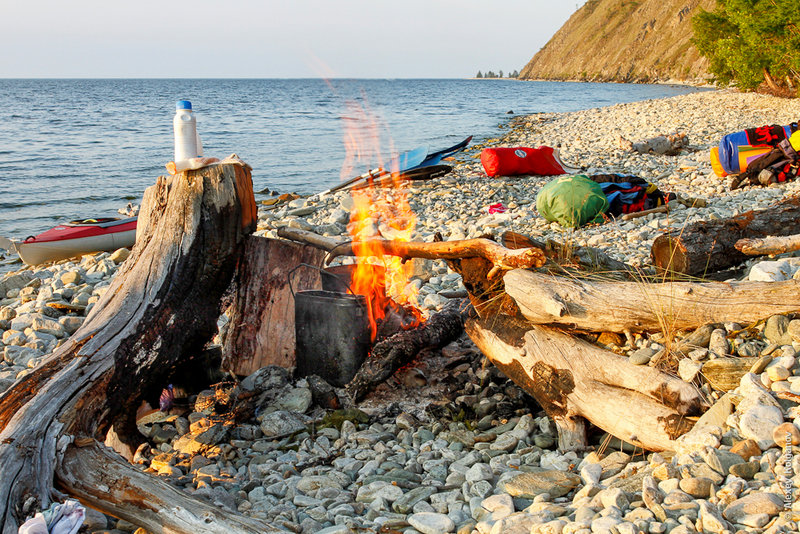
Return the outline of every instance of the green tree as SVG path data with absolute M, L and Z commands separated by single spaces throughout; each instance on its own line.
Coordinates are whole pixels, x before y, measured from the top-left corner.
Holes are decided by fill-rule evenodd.
M 702 9 L 692 20 L 694 35 L 693 42 L 701 53 L 709 59 L 709 71 L 716 77 L 717 83 L 723 85 L 731 83 L 744 90 L 754 90 L 764 81 L 772 90 L 778 90 L 780 85 L 796 85 L 800 79 L 800 3 L 796 0 L 717 0 L 716 8 L 711 13 Z
M 499 76 L 499 78 L 503 78 L 503 71 L 501 70 L 499 70 L 498 78 Z
M 483 75 L 480 70 L 477 73 L 476 78 L 483 78 Z

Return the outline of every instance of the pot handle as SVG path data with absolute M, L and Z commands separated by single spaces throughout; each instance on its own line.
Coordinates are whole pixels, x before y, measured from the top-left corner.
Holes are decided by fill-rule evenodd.
M 314 269 L 318 271 L 322 274 L 333 278 L 345 287 L 351 294 L 355 294 L 352 288 L 339 277 L 332 273 L 328 272 L 321 268 L 311 264 L 304 263 L 300 263 L 294 268 L 290 270 L 287 274 L 287 282 L 291 291 L 293 298 L 297 298 L 292 284 L 292 276 L 296 271 L 302 267 L 306 267 Z

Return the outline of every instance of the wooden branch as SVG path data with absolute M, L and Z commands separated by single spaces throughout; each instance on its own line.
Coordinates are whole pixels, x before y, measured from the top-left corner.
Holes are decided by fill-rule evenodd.
M 438 259 L 460 259 L 472 257 L 481 257 L 491 262 L 494 266 L 494 272 L 510 269 L 539 267 L 543 265 L 546 259 L 542 250 L 535 248 L 530 248 L 510 250 L 491 240 L 484 238 L 426 243 L 427 242 L 414 242 L 392 241 L 378 238 L 361 241 L 354 241 L 336 248 L 330 252 L 326 258 L 326 263 L 341 255 L 367 256 L 374 255 L 374 250 L 382 250 L 383 254 L 396 256 L 406 259 L 415 258 Z M 488 278 L 492 278 L 493 272 L 489 272 Z
M 687 356 L 690 352 L 699 348 L 707 348 L 709 344 L 712 332 L 717 328 L 722 328 L 721 324 L 710 323 L 702 326 L 696 329 L 690 334 L 676 343 L 672 343 L 668 350 L 665 346 L 650 358 L 649 366 L 657 366 L 663 359 L 671 354 L 680 357 Z
M 277 229 L 277 236 L 300 243 L 311 245 L 326 251 L 330 251 L 346 243 L 346 240 L 338 240 L 320 235 L 310 231 L 284 226 Z
M 373 256 L 376 250 L 382 250 L 383 254 L 397 256 L 405 259 L 416 258 L 453 260 L 475 257 L 481 257 L 491 262 L 495 268 L 490 274 L 489 279 L 498 271 L 506 269 L 539 267 L 544 264 L 546 258 L 542 250 L 534 247 L 511 250 L 489 239 L 482 238 L 452 241 L 438 241 L 433 243 L 392 241 L 379 238 L 360 241 L 341 242 L 304 230 L 283 227 L 278 229 L 279 237 L 315 246 L 329 252 L 325 260 L 326 265 L 338 256 Z
M 654 451 L 674 449 L 674 440 L 692 426 L 685 416 L 699 413 L 705 406 L 699 394 L 690 384 L 650 367 L 632 365 L 623 357 L 553 329 L 529 324 L 518 319 L 499 315 L 494 317 L 467 321 L 466 330 L 469 336 L 489 359 L 520 387 L 533 396 L 555 422 L 559 430 L 559 448 L 563 450 L 579 449 L 586 444 L 580 436 L 581 418 L 632 444 Z
M 555 324 L 587 331 L 673 331 L 697 328 L 705 324 L 731 321 L 749 323 L 777 314 L 788 313 L 800 310 L 800 280 L 776 282 L 712 282 L 698 283 L 682 282 L 660 283 L 585 280 L 556 276 L 519 269 L 504 274 L 505 292 L 514 299 L 526 319 L 535 324 Z
M 142 399 L 161 390 L 173 365 L 200 351 L 216 331 L 221 295 L 227 290 L 238 261 L 243 238 L 256 228 L 256 211 L 249 166 L 230 161 L 160 179 L 145 192 L 135 248 L 79 330 L 30 374 L 15 382 L 0 398 L 0 523 L 2 532 L 15 532 L 28 514 L 48 507 L 53 494 L 54 471 L 66 491 L 72 490 L 105 513 L 128 518 L 133 523 L 150 525 L 147 530 L 177 534 L 205 531 L 205 518 L 211 518 L 217 532 L 247 533 L 271 528 L 267 525 L 250 529 L 251 521 L 220 515 L 214 505 L 190 498 L 191 512 L 175 506 L 156 477 L 131 475 L 131 466 L 121 457 L 105 451 L 101 463 L 83 457 L 97 450 L 73 451 L 87 442 L 102 441 L 111 425 L 124 445 L 135 448 L 141 438 L 135 426 L 135 412 Z M 112 484 L 87 490 L 105 474 L 114 477 Z M 120 501 L 90 497 L 111 490 Z M 156 513 L 152 508 L 163 502 L 167 506 Z M 186 519 L 189 512 L 202 521 Z
M 651 250 L 651 259 L 660 270 L 693 275 L 722 270 L 743 262 L 748 256 L 737 249 L 735 245 L 740 239 L 790 235 L 800 233 L 800 197 L 794 197 L 775 204 L 763 210 L 750 211 L 730 218 L 697 222 L 657 237 L 654 241 Z
M 625 221 L 643 217 L 652 214 L 668 213 L 670 211 L 670 207 L 665 204 L 651 209 L 635 212 L 624 214 L 620 218 Z
M 793 251 L 800 250 L 800 234 L 795 234 L 786 236 L 769 236 L 761 238 L 747 238 L 738 240 L 735 244 L 735 248 L 744 254 L 749 255 L 775 255 Z
M 549 239 L 543 242 L 512 231 L 505 231 L 501 237 L 501 241 L 508 249 L 529 248 L 537 248 L 542 250 L 547 258 L 562 267 L 573 265 L 585 270 L 595 272 L 599 271 L 610 274 L 623 275 L 637 272 L 632 266 L 612 258 L 607 254 L 593 247 L 579 247 L 557 242 Z
M 359 401 L 372 389 L 383 382 L 402 366 L 410 362 L 423 348 L 440 348 L 458 338 L 463 331 L 463 323 L 470 307 L 468 301 L 459 299 L 450 301 L 441 311 L 433 315 L 424 323 L 412 329 L 395 334 L 375 345 L 370 354 L 354 377 L 346 387 L 347 394 L 355 401 Z
M 668 213 L 675 208 L 676 203 L 689 208 L 693 208 L 706 207 L 707 203 L 704 199 L 688 197 L 683 197 L 677 194 L 676 197 L 668 203 L 651 209 L 624 214 L 621 218 L 623 220 L 629 220 L 646 216 L 651 214 Z

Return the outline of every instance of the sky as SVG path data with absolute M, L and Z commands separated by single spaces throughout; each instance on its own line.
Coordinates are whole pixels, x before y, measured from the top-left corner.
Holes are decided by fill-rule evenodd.
M 0 78 L 338 78 L 461 78 L 473 76 L 477 71 L 520 70 L 584 0 L 557 2 L 550 0 L 237 0 L 220 1 L 202 0 L 135 0 L 131 2 L 80 0 L 0 0 Z

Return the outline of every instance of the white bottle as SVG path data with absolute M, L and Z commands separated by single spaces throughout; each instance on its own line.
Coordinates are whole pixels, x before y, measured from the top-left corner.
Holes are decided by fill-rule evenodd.
M 197 132 L 196 123 L 196 118 L 192 110 L 191 102 L 187 100 L 181 100 L 177 102 L 176 111 L 173 121 L 175 145 L 175 162 L 181 161 L 202 156 L 202 150 Z

